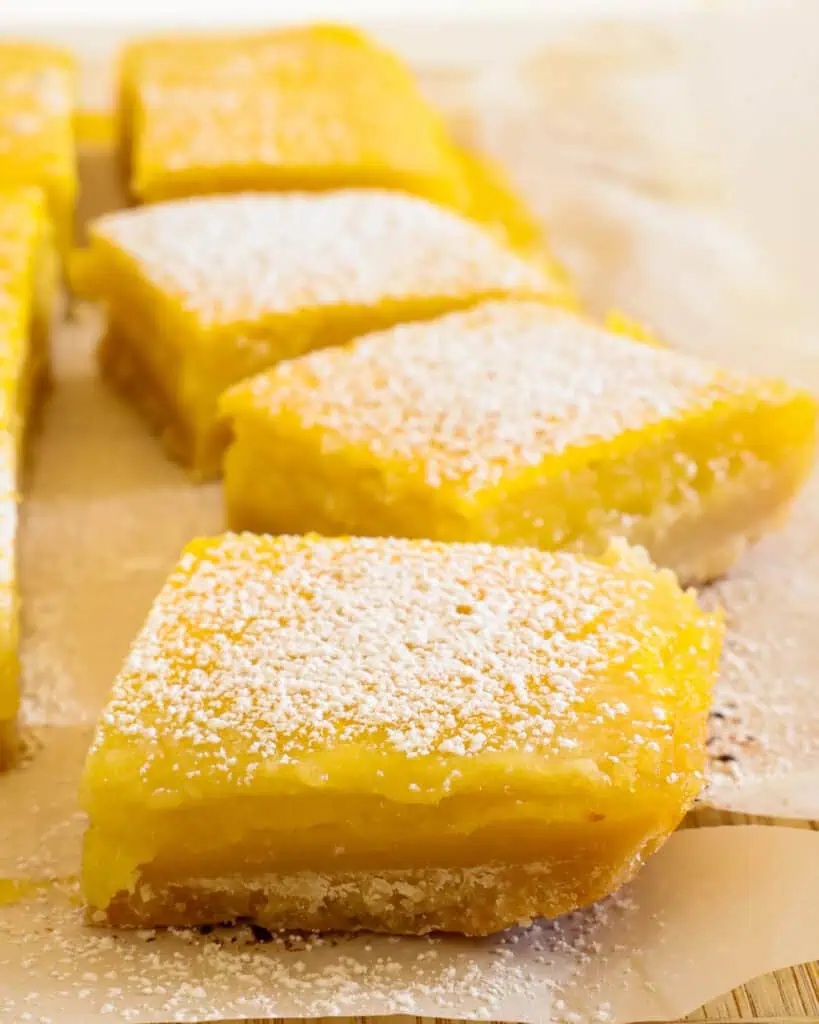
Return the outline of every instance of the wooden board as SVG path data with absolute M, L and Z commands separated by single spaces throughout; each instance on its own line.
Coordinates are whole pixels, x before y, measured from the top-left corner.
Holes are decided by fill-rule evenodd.
M 772 1019 L 777 1020 L 791 1018 L 819 1020 L 819 961 L 773 973 L 754 980 L 713 1001 L 691 1014 L 687 1019 L 692 1020 Z M 686 824 L 692 827 L 702 827 L 730 824 L 786 824 L 781 821 L 704 809 L 690 814 Z M 819 821 L 802 821 L 787 821 L 789 826 L 819 830 Z

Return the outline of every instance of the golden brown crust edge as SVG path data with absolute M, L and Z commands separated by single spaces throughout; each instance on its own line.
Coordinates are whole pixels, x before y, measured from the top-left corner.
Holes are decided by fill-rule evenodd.
M 663 535 L 658 535 L 647 541 L 640 537 L 626 539 L 646 547 L 655 564 L 672 568 L 683 586 L 704 585 L 725 575 L 752 546 L 767 533 L 775 531 L 783 526 L 812 463 L 812 450 L 794 450 L 788 462 L 768 470 L 766 478 L 762 484 L 753 470 L 734 481 L 725 494 L 694 522 L 684 515 Z
M 645 547 L 656 565 L 674 570 L 682 586 L 704 585 L 725 575 L 751 546 L 766 534 L 780 528 L 785 522 L 810 465 L 810 452 L 795 451 L 791 461 L 773 471 L 763 487 L 753 473 L 739 478 L 707 512 L 677 515 L 674 522 L 663 531 L 648 524 L 625 538 L 628 542 Z M 253 532 L 297 532 L 291 522 L 276 524 L 262 510 L 233 501 L 227 508 L 227 517 L 231 530 Z
M 647 837 L 627 859 L 617 858 L 585 871 L 566 864 L 540 863 L 521 865 L 493 864 L 464 868 L 400 869 L 322 873 L 310 871 L 232 879 L 183 880 L 156 886 L 143 875 L 130 893 L 120 893 L 105 910 L 87 909 L 89 924 L 129 927 L 200 926 L 248 920 L 271 931 L 364 932 L 415 935 L 444 931 L 472 936 L 488 935 L 541 918 L 551 918 L 588 905 L 615 892 L 635 874 L 645 860 L 666 838 L 665 833 Z

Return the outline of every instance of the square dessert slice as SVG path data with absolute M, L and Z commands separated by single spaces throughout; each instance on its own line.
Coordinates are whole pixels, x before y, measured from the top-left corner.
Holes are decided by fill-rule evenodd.
M 750 379 L 669 350 L 638 343 L 590 325 L 564 311 L 536 302 L 494 302 L 421 324 L 400 327 L 288 363 L 231 389 L 222 400 L 223 413 L 232 423 L 234 439 L 224 464 L 230 528 L 277 532 L 414 536 L 600 552 L 614 535 L 646 547 L 654 559 L 690 581 L 705 580 L 726 570 L 745 543 L 779 520 L 808 471 L 814 454 L 816 407 L 814 399 L 779 382 Z
M 121 152 L 133 196 L 144 202 L 215 193 L 351 187 L 389 188 L 416 194 L 450 206 L 495 228 L 506 241 L 527 252 L 547 253 L 546 243 L 535 219 L 498 168 L 476 154 L 464 154 L 453 141 L 441 116 L 423 96 L 406 64 L 362 32 L 345 26 L 319 24 L 224 36 L 180 34 L 142 39 L 127 46 L 121 58 L 119 117 Z
M 57 279 L 51 224 L 43 194 L 37 187 L 0 188 L 0 770 L 13 762 L 16 750 L 15 720 L 19 698 L 17 595 L 16 571 L 19 474 L 28 427 L 35 412 L 36 400 L 45 383 L 48 369 L 48 334 Z
M 182 200 L 115 213 L 102 218 L 93 228 L 89 286 L 108 303 L 109 329 L 100 354 L 103 370 L 136 398 L 163 433 L 169 450 L 200 477 L 218 474 L 225 440 L 218 424 L 217 400 L 226 387 L 277 362 L 319 347 L 341 343 L 362 332 L 471 305 L 489 296 L 557 296 L 560 288 L 547 273 L 516 257 L 476 224 L 425 200 L 393 192 L 363 189 L 307 194 L 250 194 Z
M 268 928 L 485 933 L 587 904 L 619 887 L 674 828 L 701 787 L 706 719 L 721 639 L 721 624 L 680 589 L 672 573 L 655 570 L 643 553 L 615 545 L 599 560 L 529 549 L 376 538 L 263 537 L 245 534 L 193 541 L 163 588 L 130 652 L 99 723 L 84 771 L 81 796 L 90 819 L 84 847 L 83 884 L 91 921 L 116 925 L 193 925 L 249 918 Z
M 75 68 L 72 56 L 64 51 L 35 43 L 0 41 L 0 185 L 35 185 L 41 187 L 47 196 L 59 247 L 65 256 L 71 243 L 77 188 L 76 150 L 74 134 Z
M 130 166 L 130 189 L 139 200 L 149 202 L 184 196 L 254 190 L 320 189 L 356 186 L 395 188 L 449 204 L 459 204 L 463 185 L 454 151 L 441 117 L 422 96 L 410 72 L 398 58 L 355 29 L 331 25 L 314 25 L 220 37 L 183 35 L 137 41 L 124 52 L 121 66 L 120 115 L 125 157 Z
M 29 423 L 34 413 L 36 400 L 46 378 L 48 366 L 48 334 L 56 282 L 56 261 L 51 243 L 51 226 L 43 193 L 37 188 L 0 188 L 0 770 L 12 764 L 17 750 L 15 720 L 19 701 L 18 632 L 16 565 L 19 479 L 18 472 Z

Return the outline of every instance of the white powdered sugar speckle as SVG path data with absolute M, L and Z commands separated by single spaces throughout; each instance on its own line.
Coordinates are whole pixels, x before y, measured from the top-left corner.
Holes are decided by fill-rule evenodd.
M 427 323 L 402 325 L 358 340 L 347 346 L 314 353 L 279 366 L 237 386 L 225 402 L 225 409 L 272 428 L 278 415 L 306 431 L 321 431 L 323 451 L 362 447 L 376 457 L 422 468 L 426 481 L 467 480 L 474 486 L 497 482 L 505 472 L 538 465 L 549 456 L 619 438 L 624 459 L 650 431 L 661 432 L 663 424 L 709 414 L 725 402 L 740 407 L 786 400 L 792 392 L 775 382 L 754 381 L 677 352 L 632 342 L 542 303 L 498 301 Z M 678 459 L 689 461 L 692 482 L 698 471 L 692 456 L 682 449 Z
M 674 689 L 647 690 L 632 663 L 642 648 L 656 644 L 662 633 L 651 602 L 679 602 L 680 615 L 698 616 L 692 597 L 673 591 L 670 574 L 655 573 L 639 555 L 625 553 L 611 564 L 560 553 L 384 539 L 271 538 L 246 534 L 197 543 L 185 556 L 159 596 L 123 668 L 102 719 L 95 749 L 104 748 L 107 736 L 145 745 L 145 773 L 182 745 L 200 762 L 196 771 L 253 775 L 261 766 L 286 765 L 330 747 L 357 743 L 413 757 L 435 754 L 471 757 L 505 751 L 569 757 L 589 728 L 607 736 L 599 745 L 600 764 L 615 763 L 626 747 L 652 739 L 658 756 L 673 734 L 663 705 Z M 613 663 L 621 666 L 617 681 L 607 681 Z
M 259 319 L 333 308 L 352 323 L 364 308 L 381 307 L 385 322 L 395 322 L 388 308 L 399 303 L 416 303 L 419 315 L 430 315 L 441 305 L 457 306 L 489 295 L 542 295 L 553 290 L 545 274 L 512 253 L 476 224 L 421 198 L 385 191 L 361 189 L 311 194 L 247 194 L 186 199 L 112 213 L 97 221 L 93 234 L 119 250 L 141 278 L 196 319 L 201 328 L 258 324 Z

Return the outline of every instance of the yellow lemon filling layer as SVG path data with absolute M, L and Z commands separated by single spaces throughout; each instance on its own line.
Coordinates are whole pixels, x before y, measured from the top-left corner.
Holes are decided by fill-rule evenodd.
M 225 436 L 218 423 L 217 399 L 228 386 L 271 365 L 313 349 L 343 343 L 359 333 L 472 305 L 488 297 L 509 295 L 557 297 L 563 286 L 502 246 L 493 236 L 468 220 L 424 200 L 392 192 L 363 189 L 315 194 L 249 195 L 184 200 L 119 212 L 102 218 L 92 229 L 92 248 L 84 270 L 86 282 L 109 306 L 109 330 L 101 356 L 104 371 L 140 403 L 165 436 L 170 451 L 201 477 L 219 474 Z
M 261 537 L 245 534 L 193 542 L 161 592 L 113 689 L 85 766 L 82 800 L 90 818 L 82 876 L 92 919 L 127 924 L 199 923 L 246 915 L 274 927 L 363 927 L 412 932 L 448 927 L 474 934 L 499 929 L 524 918 L 567 910 L 609 892 L 673 829 L 701 786 L 705 722 L 720 643 L 721 625 L 642 555 L 618 546 L 598 560 L 532 550 L 400 540 Z M 318 893 L 308 909 L 303 902 L 306 886 Z M 470 903 L 467 894 L 481 884 L 484 897 Z M 402 885 L 416 894 L 401 905 Z
M 778 381 L 749 379 L 692 358 L 599 329 L 566 312 L 540 303 L 510 301 L 489 303 L 422 324 L 406 325 L 278 366 L 229 390 L 220 406 L 233 434 L 224 469 L 230 528 L 272 532 L 385 535 L 529 545 L 599 553 L 617 535 L 646 547 L 655 559 L 690 580 L 706 579 L 725 570 L 743 546 L 782 517 L 814 459 L 816 412 L 815 399 Z

